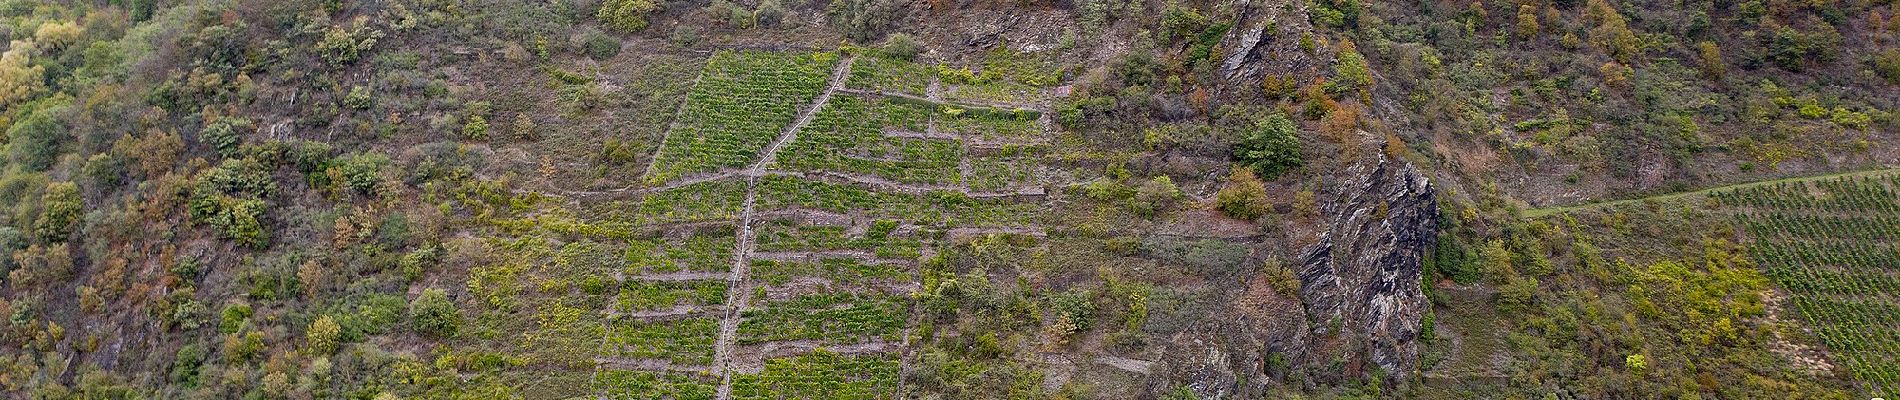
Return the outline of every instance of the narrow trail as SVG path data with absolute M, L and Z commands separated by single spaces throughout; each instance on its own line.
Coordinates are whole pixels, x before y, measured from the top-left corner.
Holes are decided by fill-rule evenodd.
M 685 271 L 678 272 L 655 274 L 626 275 L 621 281 L 647 281 L 651 282 L 674 281 L 713 280 L 727 276 L 727 273 L 709 272 L 698 272 Z
M 1019 109 L 1032 110 L 1042 114 L 1048 114 L 1041 105 L 1031 104 L 1017 104 L 994 102 L 955 100 L 948 100 L 941 98 L 941 95 L 931 95 L 921 96 L 897 92 L 856 89 L 840 89 L 843 93 L 898 98 L 964 107 L 974 107 L 996 109 Z
M 731 400 L 734 369 L 733 354 L 738 328 L 753 291 L 747 284 L 750 279 L 750 265 L 748 257 L 756 243 L 752 227 L 756 217 L 755 208 L 757 197 L 758 179 L 767 167 L 776 161 L 778 152 L 789 142 L 795 139 L 797 132 L 811 122 L 836 92 L 842 90 L 848 73 L 856 59 L 854 55 L 840 61 L 831 74 L 826 89 L 787 126 L 754 163 L 740 173 L 747 178 L 747 189 L 741 214 L 733 265 L 728 280 L 729 284 L 727 304 L 720 326 L 720 332 L 715 344 L 713 367 L 722 376 L 716 392 L 716 400 Z
M 843 173 L 830 171 L 795 171 L 773 170 L 761 174 L 785 176 L 814 181 L 870 186 L 881 192 L 912 194 L 923 194 L 940 191 L 955 192 L 973 198 L 1001 198 L 1023 196 L 1041 196 L 1046 194 L 1043 188 L 1038 186 L 1023 187 L 1016 191 L 975 191 L 964 185 L 925 184 L 899 182 L 873 175 Z
M 558 190 L 560 195 L 582 197 L 616 195 L 635 195 L 673 190 L 696 184 L 728 179 L 741 176 L 744 170 L 727 170 L 710 173 L 698 174 L 685 178 L 673 180 L 658 186 L 647 186 L 643 183 L 637 183 L 620 188 L 597 191 L 588 191 Z

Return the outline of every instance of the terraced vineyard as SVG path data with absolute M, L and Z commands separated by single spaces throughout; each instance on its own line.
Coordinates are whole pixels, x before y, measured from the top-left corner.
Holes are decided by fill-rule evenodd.
M 756 160 L 759 154 L 798 114 L 801 108 L 825 90 L 827 72 L 839 58 L 835 53 L 783 53 L 722 51 L 712 57 L 698 81 L 689 92 L 675 123 L 649 169 L 646 181 L 653 184 L 663 183 L 689 174 L 713 172 L 720 169 L 741 167 Z
M 1776 183 L 1709 193 L 1712 198 L 1752 240 L 1752 257 L 1766 274 L 1793 295 L 1790 304 L 1806 321 L 1835 358 L 1834 362 L 1852 373 L 1870 395 L 1891 397 L 1900 394 L 1900 328 L 1900 299 L 1893 296 L 1900 287 L 1900 249 L 1893 240 L 1900 235 L 1900 220 L 1892 217 L 1900 212 L 1900 177 L 1890 175 Z
M 721 52 L 710 60 L 644 179 L 648 186 L 583 194 L 577 217 L 558 212 L 507 224 L 552 230 L 593 245 L 583 258 L 603 260 L 597 273 L 610 281 L 585 291 L 598 294 L 601 319 L 592 390 L 602 398 L 735 399 L 833 398 L 893 398 L 901 389 L 899 371 L 909 355 L 920 261 L 952 231 L 1036 232 L 1042 189 L 1033 172 L 1048 128 L 1039 111 L 948 103 L 929 98 L 938 84 L 936 68 L 872 55 Z

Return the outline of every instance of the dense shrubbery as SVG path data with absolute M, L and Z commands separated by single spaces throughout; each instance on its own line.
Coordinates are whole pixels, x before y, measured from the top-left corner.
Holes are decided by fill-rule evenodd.
M 439 338 L 452 336 L 458 331 L 461 321 L 461 312 L 442 289 L 431 288 L 425 290 L 410 304 L 409 317 L 414 330 L 419 333 Z
M 647 15 L 662 8 L 662 4 L 653 0 L 606 0 L 601 3 L 596 15 L 603 25 L 618 30 L 628 32 L 636 32 L 645 30 L 648 26 Z
M 1229 177 L 1227 185 L 1216 194 L 1215 208 L 1222 213 L 1231 217 L 1246 220 L 1253 220 L 1265 215 L 1269 208 L 1266 197 L 1264 185 L 1251 170 L 1244 168 L 1234 168 Z
M 49 168 L 56 160 L 67 138 L 66 126 L 57 119 L 57 114 L 67 108 L 54 101 L 41 101 L 29 107 L 34 110 L 7 128 L 7 146 L 9 159 L 12 163 L 30 171 L 40 171 Z
M 1239 143 L 1235 144 L 1234 157 L 1241 165 L 1252 169 L 1257 175 L 1266 179 L 1273 179 L 1285 172 L 1303 165 L 1303 154 L 1297 134 L 1297 126 L 1282 114 L 1275 113 L 1256 123 L 1254 127 L 1246 131 L 1245 135 Z
M 884 35 L 904 10 L 904 3 L 896 0 L 831 0 L 826 10 L 833 27 L 854 41 L 862 43 L 872 41 Z

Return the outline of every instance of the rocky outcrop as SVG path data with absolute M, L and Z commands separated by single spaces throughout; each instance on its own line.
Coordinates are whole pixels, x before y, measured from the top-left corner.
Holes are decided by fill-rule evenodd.
M 1410 164 L 1381 157 L 1376 163 L 1362 163 L 1346 173 L 1335 199 L 1321 203 L 1329 225 L 1318 242 L 1302 250 L 1300 278 L 1302 282 L 1301 299 L 1309 320 L 1319 336 L 1333 336 L 1363 344 L 1368 360 L 1393 376 L 1407 376 L 1416 369 L 1420 318 L 1427 304 L 1420 286 L 1422 258 L 1435 236 L 1437 212 L 1429 180 Z
M 1250 398 L 1267 395 L 1271 386 L 1309 387 L 1339 384 L 1370 375 L 1373 368 L 1382 370 L 1389 381 L 1407 380 L 1416 371 L 1421 317 L 1429 305 L 1421 289 L 1422 258 L 1436 235 L 1437 212 L 1433 189 L 1423 174 L 1407 162 L 1379 157 L 1331 174 L 1333 183 L 1323 190 L 1317 238 L 1308 245 L 1287 249 L 1302 286 L 1296 294 L 1275 287 L 1267 273 L 1254 276 L 1224 304 L 1225 312 L 1213 312 L 1182 333 L 1171 335 L 1156 365 L 1164 372 L 1150 377 L 1151 394 L 1187 389 L 1201 398 Z M 1274 246 L 1271 239 L 1261 245 Z

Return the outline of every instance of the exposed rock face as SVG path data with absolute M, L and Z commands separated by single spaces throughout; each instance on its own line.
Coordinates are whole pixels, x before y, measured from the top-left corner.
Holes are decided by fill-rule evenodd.
M 1422 258 L 1436 234 L 1437 212 L 1433 189 L 1422 173 L 1404 161 L 1380 158 L 1332 175 L 1341 178 L 1323 191 L 1319 238 L 1312 244 L 1294 250 L 1294 266 L 1302 283 L 1297 298 L 1280 293 L 1263 273 L 1255 276 L 1229 300 L 1225 312 L 1213 312 L 1186 331 L 1168 337 L 1169 348 L 1157 363 L 1165 373 L 1151 376 L 1152 394 L 1184 388 L 1203 398 L 1247 398 L 1264 395 L 1270 386 L 1331 385 L 1369 375 L 1372 368 L 1382 369 L 1390 382 L 1406 379 L 1417 370 L 1419 320 L 1428 305 L 1420 286 Z
M 1422 258 L 1435 236 L 1437 212 L 1429 180 L 1408 163 L 1380 158 L 1377 163 L 1356 165 L 1338 191 L 1336 200 L 1323 202 L 1329 225 L 1319 242 L 1302 250 L 1301 297 L 1309 321 L 1321 336 L 1340 335 L 1352 342 L 1364 343 L 1371 362 L 1392 375 L 1403 376 L 1415 371 L 1420 318 L 1427 303 L 1420 287 Z M 1326 332 L 1336 320 L 1339 332 Z

